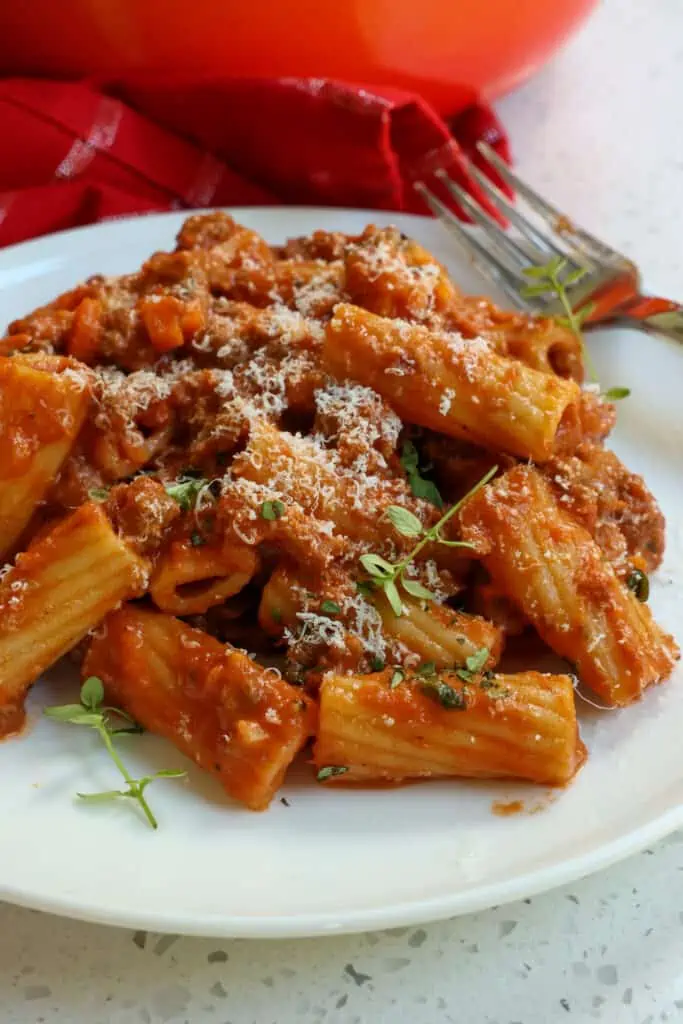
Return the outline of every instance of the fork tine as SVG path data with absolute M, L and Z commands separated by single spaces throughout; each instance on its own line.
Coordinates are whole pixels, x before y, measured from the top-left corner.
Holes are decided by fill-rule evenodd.
M 442 181 L 446 188 L 481 228 L 485 235 L 510 257 L 520 269 L 534 263 L 539 262 L 523 243 L 516 240 L 507 235 L 498 222 L 479 206 L 465 190 L 449 177 L 445 170 L 439 169 L 433 173 Z
M 509 222 L 517 228 L 534 248 L 529 250 L 530 255 L 529 262 L 533 265 L 540 265 L 551 257 L 557 256 L 567 260 L 567 252 L 556 245 L 551 237 L 537 227 L 528 220 L 487 177 L 479 168 L 472 164 L 468 170 L 487 195 Z M 575 262 L 573 269 L 578 269 L 579 264 Z
M 575 252 L 583 261 L 592 254 L 598 259 L 623 263 L 623 256 L 592 235 L 580 228 L 575 227 L 565 215 L 522 180 L 498 155 L 485 141 L 479 141 L 476 148 L 498 172 L 501 176 L 549 226 L 555 235 L 559 235 L 567 245 L 574 248 Z M 481 183 L 478 174 L 477 181 Z
M 437 196 L 420 181 L 415 181 L 414 186 L 430 209 L 452 235 L 462 250 L 480 272 L 484 276 L 504 291 L 507 296 L 517 305 L 521 305 L 528 310 L 532 309 L 528 302 L 520 296 L 520 277 L 509 269 L 494 252 L 483 247 L 462 225 L 456 216 Z

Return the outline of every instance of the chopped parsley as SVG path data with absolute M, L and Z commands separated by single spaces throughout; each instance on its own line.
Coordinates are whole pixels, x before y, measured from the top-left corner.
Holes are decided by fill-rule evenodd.
M 382 671 L 385 667 L 385 661 L 380 657 L 376 656 L 372 658 L 370 665 L 373 672 L 378 672 Z
M 431 678 L 436 676 L 436 664 L 432 661 L 421 663 L 415 671 L 416 675 L 423 678 Z
M 109 495 L 109 489 L 102 487 L 104 488 L 93 488 L 88 491 L 88 497 L 92 500 L 99 503 L 106 501 Z
M 205 538 L 198 531 L 194 531 L 191 535 L 190 540 L 192 547 L 198 547 L 203 546 L 206 542 Z
M 624 399 L 630 396 L 631 392 L 630 388 L 618 386 L 610 388 L 600 396 L 610 401 L 616 401 Z
M 165 485 L 166 492 L 176 501 L 182 511 L 189 511 L 194 508 L 198 496 L 200 492 L 207 484 L 207 479 L 193 475 L 182 474 L 177 481 Z M 194 474 L 197 472 L 191 470 L 190 473 Z
M 457 677 L 466 682 L 471 681 L 472 677 L 481 672 L 490 655 L 490 650 L 486 647 L 482 647 L 473 654 L 467 657 L 465 661 L 465 668 L 460 668 L 456 670 Z
M 336 615 L 340 613 L 341 609 L 339 605 L 335 602 L 331 600 L 326 599 L 322 603 L 320 607 L 323 614 L 328 615 Z
M 261 517 L 265 520 L 272 521 L 280 519 L 285 514 L 285 506 L 283 502 L 277 499 L 263 502 L 261 509 Z
M 639 569 L 633 569 L 630 574 L 627 580 L 627 586 L 634 594 L 639 601 L 644 602 L 648 601 L 650 590 L 649 581 L 647 575 Z
M 336 766 L 335 765 L 322 767 L 317 773 L 317 781 L 321 782 L 332 777 L 341 775 L 349 771 L 348 766 Z
M 457 690 L 445 682 L 435 676 L 424 679 L 421 685 L 422 692 L 427 696 L 439 703 L 442 707 L 448 710 L 466 710 L 467 706 L 467 702 L 464 694 L 461 690 Z
M 391 689 L 395 689 L 405 678 L 405 673 L 403 669 L 398 667 L 393 670 L 389 685 Z

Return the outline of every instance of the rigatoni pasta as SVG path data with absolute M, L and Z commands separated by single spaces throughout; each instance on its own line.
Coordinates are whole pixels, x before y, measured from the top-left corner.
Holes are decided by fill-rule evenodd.
M 477 676 L 465 683 L 455 672 L 432 676 L 410 676 L 392 683 L 391 671 L 374 676 L 326 676 L 320 691 L 320 718 L 313 756 L 320 772 L 328 767 L 345 769 L 330 773 L 330 782 L 400 781 L 430 777 L 517 778 L 553 785 L 569 782 L 584 759 L 584 748 L 578 735 L 572 680 L 569 676 L 549 676 L 534 672 Z
M 148 583 L 148 566 L 114 532 L 106 516 L 98 506 L 89 502 L 31 544 L 26 552 L 19 555 L 0 581 L 0 736 L 15 730 L 23 720 L 23 698 L 30 684 L 47 668 L 76 644 L 122 601 L 142 594 Z
M 12 550 L 68 455 L 83 423 L 90 401 L 87 377 L 79 372 L 65 359 L 52 359 L 56 372 L 46 372 L 31 365 L 31 361 L 18 358 L 0 358 L 0 556 Z
M 494 580 L 516 603 L 552 649 L 575 664 L 579 676 L 609 704 L 624 705 L 636 700 L 647 686 L 668 676 L 679 653 L 675 641 L 656 625 L 648 607 L 622 584 L 588 532 L 564 512 L 541 475 L 532 467 L 518 465 L 469 501 L 462 512 L 463 533 L 489 546 L 483 561 Z
M 284 778 L 285 771 L 314 729 L 315 711 L 309 698 L 280 678 L 279 672 L 256 665 L 247 655 L 221 644 L 208 635 L 162 613 L 127 606 L 109 616 L 92 644 L 83 669 L 86 676 L 95 675 L 104 681 L 107 698 L 125 710 L 148 729 L 167 738 L 205 770 L 214 773 L 228 793 L 254 810 L 266 808 Z
M 577 383 L 535 370 L 515 360 L 498 355 L 486 339 L 473 339 L 373 315 L 358 307 L 339 304 L 328 326 L 324 350 L 325 364 L 335 376 L 354 379 L 378 391 L 404 420 L 439 432 L 523 457 L 544 461 L 553 454 L 556 436 L 563 420 L 578 435 L 578 403 L 580 392 Z
M 384 596 L 378 595 L 375 601 L 386 634 L 415 654 L 425 663 L 432 663 L 439 669 L 464 666 L 469 658 L 483 650 L 487 652 L 481 668 L 490 669 L 498 663 L 503 645 L 502 631 L 492 623 L 480 617 L 459 611 L 425 603 L 410 597 L 403 597 L 403 613 L 397 617 Z
M 564 786 L 584 762 L 577 677 L 609 706 L 621 707 L 670 674 L 679 650 L 647 608 L 648 576 L 662 561 L 665 522 L 648 487 L 603 446 L 616 418 L 615 406 L 584 382 L 582 338 L 564 323 L 500 310 L 491 301 L 465 296 L 429 252 L 394 228 L 367 227 L 358 237 L 322 230 L 275 247 L 224 213 L 188 217 L 174 252 L 153 254 L 138 271 L 118 277 L 94 277 L 14 323 L 0 345 L 0 550 L 13 559 L 0 572 L 0 736 L 21 728 L 25 692 L 54 661 L 71 649 L 85 679 L 80 704 L 50 710 L 51 717 L 113 729 L 116 714 L 166 738 L 247 808 L 265 809 L 310 739 L 318 783 L 329 785 L 439 778 L 508 778 Z M 550 648 L 571 664 L 551 675 L 537 672 L 533 646 Z M 504 640 L 517 649 L 521 671 L 509 672 Z

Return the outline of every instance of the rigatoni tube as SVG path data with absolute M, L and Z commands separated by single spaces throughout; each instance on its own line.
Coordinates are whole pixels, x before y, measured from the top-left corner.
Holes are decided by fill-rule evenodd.
M 35 540 L 0 581 L 0 736 L 19 727 L 23 720 L 23 698 L 30 684 L 44 671 L 77 643 L 123 600 L 138 596 L 146 589 L 147 565 L 115 533 L 100 506 L 90 503 L 82 506 L 48 533 Z
M 99 635 L 94 638 L 84 665 L 84 675 L 97 675 L 103 680 L 108 701 L 125 710 L 147 729 L 165 737 L 203 769 L 214 774 L 230 795 L 255 810 L 265 809 L 282 781 L 287 768 L 314 729 L 314 707 L 304 694 L 280 678 L 276 670 L 263 668 L 245 654 L 170 616 L 127 605 L 107 618 Z
M 466 503 L 461 514 L 462 535 L 488 551 L 482 560 L 494 581 L 519 607 L 553 651 L 575 664 L 581 679 L 610 705 L 624 705 L 636 700 L 647 686 L 668 676 L 679 653 L 675 641 L 658 626 L 650 612 L 618 578 L 590 534 L 563 510 L 540 473 L 531 466 L 517 466 L 490 484 Z
M 579 738 L 571 677 L 527 672 L 516 675 L 475 676 L 467 683 L 455 672 L 441 673 L 429 679 L 415 676 L 396 681 L 393 670 L 364 676 L 326 675 L 320 691 L 320 721 L 313 757 L 319 770 L 332 765 L 337 771 L 329 776 L 331 782 L 399 781 L 436 777 L 513 778 L 545 784 L 563 784 L 570 780 L 584 760 L 585 750 Z
M 379 317 L 355 306 L 339 303 L 328 325 L 323 353 L 326 368 L 339 379 L 353 379 L 379 392 L 403 419 L 448 435 L 542 462 L 551 456 L 561 423 L 566 445 L 568 433 L 579 438 L 578 403 L 581 392 L 576 382 L 535 370 L 516 360 L 498 355 L 491 344 L 481 338 L 469 339 L 453 333 L 434 331 L 408 322 Z
M 90 397 L 85 374 L 48 372 L 35 368 L 23 357 L 0 359 L 0 555 L 10 551 L 22 533 L 69 453 L 82 424 L 89 405 Z M 69 360 L 55 359 L 62 369 L 69 369 Z

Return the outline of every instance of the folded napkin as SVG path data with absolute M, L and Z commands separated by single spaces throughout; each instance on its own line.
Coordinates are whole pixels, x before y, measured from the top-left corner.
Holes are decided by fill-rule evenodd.
M 238 79 L 215 81 L 141 79 L 110 83 L 64 82 L 17 78 L 0 80 L 0 246 L 42 234 L 118 216 L 192 207 L 279 204 L 330 205 L 427 213 L 412 183 L 424 179 L 446 198 L 433 172 L 442 167 L 486 206 L 486 198 L 467 171 L 466 155 L 502 186 L 476 151 L 476 142 L 485 138 L 506 161 L 509 157 L 507 138 L 491 108 L 475 104 L 446 123 L 417 95 L 393 89 L 359 86 L 323 79 Z

